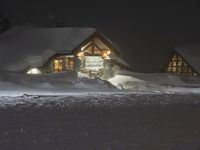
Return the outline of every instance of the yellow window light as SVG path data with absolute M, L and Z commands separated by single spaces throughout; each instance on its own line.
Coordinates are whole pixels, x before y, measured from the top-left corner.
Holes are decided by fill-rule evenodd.
M 63 67 L 62 66 L 62 62 L 64 61 L 56 59 L 55 61 L 54 59 L 54 68 L 56 72 L 58 72 L 62 71 Z

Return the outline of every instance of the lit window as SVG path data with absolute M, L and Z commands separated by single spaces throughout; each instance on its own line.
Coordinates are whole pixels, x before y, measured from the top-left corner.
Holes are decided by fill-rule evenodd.
M 29 69 L 26 73 L 27 74 L 42 74 L 41 70 L 40 70 L 37 68 L 33 68 Z
M 174 56 L 173 54 L 173 56 L 169 62 L 167 67 L 166 70 L 168 72 L 172 72 L 178 74 L 190 75 L 194 74 L 193 70 L 192 69 L 183 59 L 183 58 L 180 57 L 182 56 L 179 56 L 175 54 Z
M 173 55 L 175 56 L 171 59 L 175 61 L 178 59 L 176 59 L 176 55 Z
M 65 66 L 66 70 L 73 70 L 74 68 L 74 57 L 66 57 L 65 62 Z
M 182 66 L 182 61 L 179 61 L 178 64 L 178 66 Z
M 167 71 L 170 72 L 172 71 L 172 68 L 170 67 L 168 67 Z
M 63 68 L 63 66 L 62 62 L 64 61 L 57 59 L 55 60 L 54 61 L 54 68 L 56 72 L 61 72 Z
M 173 72 L 176 72 L 176 67 L 172 67 Z

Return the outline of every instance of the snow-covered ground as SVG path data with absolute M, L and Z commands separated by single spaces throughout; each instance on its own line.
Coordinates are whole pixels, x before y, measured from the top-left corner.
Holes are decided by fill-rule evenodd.
M 101 92 L 103 93 L 97 92 L 99 93 L 78 93 L 74 94 L 70 93 L 69 95 L 65 94 L 66 95 L 29 95 L 13 96 L 15 97 L 9 96 L 4 96 L 0 97 L 0 108 L 14 107 L 19 106 L 19 108 L 27 107 L 32 106 L 37 108 L 44 107 L 54 107 L 56 106 L 61 107 L 65 107 L 68 109 L 75 107 L 73 106 L 82 108 L 81 107 L 83 106 L 87 108 L 90 107 L 103 107 L 107 108 L 124 107 L 129 107 L 141 105 L 164 105 L 185 104 L 189 104 L 200 105 L 200 94 L 177 93 L 175 94 L 154 93 L 138 92 L 134 93 L 126 92 Z
M 55 74 L 33 75 L 28 75 L 20 73 L 2 72 L 1 71 L 0 78 L 0 96 L 19 96 L 24 94 L 33 95 L 69 95 L 69 94 L 73 95 L 77 95 L 81 93 L 96 92 L 107 92 L 120 91 L 115 87 L 109 82 L 107 81 L 104 81 L 98 78 L 94 79 L 90 79 L 85 75 L 83 75 L 79 73 L 74 72 L 60 73 Z
M 125 71 L 121 71 L 114 77 L 108 80 L 111 83 L 119 89 L 122 89 L 127 91 L 142 92 L 164 93 L 200 93 L 200 78 L 198 77 L 186 77 L 184 78 L 185 80 L 182 79 L 182 77 L 172 74 L 164 73 L 138 73 Z
M 59 73 L 55 74 L 33 75 L 28 75 L 20 73 L 12 72 L 0 72 L 0 96 L 20 96 L 25 94 L 28 95 L 80 95 L 90 93 L 125 93 L 141 93 L 145 94 L 154 93 L 164 93 L 168 94 L 183 93 L 189 93 L 200 94 L 200 77 L 188 77 L 182 78 L 176 75 L 169 74 L 163 73 L 151 73 L 147 74 L 143 73 L 137 73 L 125 71 L 121 71 L 114 77 L 106 81 L 99 78 L 91 79 L 86 75 L 80 73 L 74 72 Z
M 140 150 L 152 150 L 156 149 L 175 150 L 179 149 L 184 150 L 198 150 L 200 146 L 200 95 L 198 94 L 152 94 L 142 93 L 136 94 L 124 93 L 100 94 L 95 93 L 91 94 L 54 96 L 34 96 L 26 95 L 15 97 L 0 97 L 0 150 L 21 150 L 25 149 L 34 150 L 64 150 L 68 149 L 73 150 L 103 150 L 131 150 L 135 149 Z
M 21 150 L 25 149 L 34 150 L 53 150 L 57 149 L 62 150 L 68 149 L 95 150 L 131 150 L 135 149 L 140 150 L 160 149 L 173 150 L 181 149 L 182 150 L 198 150 L 200 147 L 200 123 L 199 119 L 200 113 L 200 89 L 196 78 L 192 83 L 190 78 L 183 79 L 177 76 L 168 74 L 145 74 L 126 72 L 120 73 L 108 81 L 104 81 L 98 78 L 91 80 L 87 76 L 73 72 L 43 75 L 26 75 L 14 73 L 6 73 L 4 72 L 0 74 L 0 150 Z

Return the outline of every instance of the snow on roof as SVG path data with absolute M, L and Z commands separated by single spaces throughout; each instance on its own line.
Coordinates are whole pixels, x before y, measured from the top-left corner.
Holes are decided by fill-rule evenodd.
M 24 69 L 25 65 L 27 67 L 30 65 L 41 65 L 47 59 L 58 51 L 63 51 L 70 52 L 79 45 L 96 32 L 97 30 L 93 28 L 71 28 L 67 27 L 59 28 L 46 28 L 26 27 L 14 27 L 6 32 L 0 35 L 0 68 L 4 70 L 23 71 L 20 69 Z
M 189 46 L 184 46 L 173 49 L 178 52 L 192 67 L 199 73 L 200 73 L 200 44 L 195 44 L 197 45 Z
M 124 60 L 122 58 L 114 56 L 112 56 L 111 60 L 114 62 L 124 66 L 130 69 L 131 69 L 130 65 Z

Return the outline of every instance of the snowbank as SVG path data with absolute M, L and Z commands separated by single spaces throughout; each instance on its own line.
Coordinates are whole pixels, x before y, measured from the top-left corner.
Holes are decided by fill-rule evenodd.
M 85 76 L 82 75 L 72 71 L 73 72 L 58 73 L 54 74 L 32 75 L 28 75 L 19 73 L 9 72 L 1 72 L 0 75 L 0 96 L 16 96 L 25 94 L 32 95 L 60 95 L 72 93 L 74 94 L 90 92 L 101 92 L 118 91 L 114 86 L 107 81 L 102 80 L 98 78 L 94 79 L 90 79 Z
M 200 93 L 200 84 L 190 84 L 183 81 L 179 76 L 171 74 L 165 73 L 137 73 L 125 71 L 122 71 L 117 73 L 117 75 L 110 79 L 108 81 L 114 85 L 119 89 L 122 89 L 135 92 L 140 91 L 159 93 Z
M 115 92 L 119 93 L 122 92 L 122 93 L 126 92 L 147 94 L 152 93 L 156 94 L 157 93 L 166 93 L 170 94 L 175 93 L 200 93 L 200 88 L 199 84 L 190 84 L 184 80 L 183 80 L 178 76 L 170 74 L 147 74 L 137 73 L 125 71 L 120 72 L 114 77 L 106 81 L 99 78 L 94 79 L 90 79 L 87 75 L 71 71 L 71 72 L 60 73 L 52 74 L 32 75 L 28 75 L 20 73 L 12 72 L 0 72 L 0 96 L 10 96 L 31 95 L 77 95 L 91 93 L 111 93 Z

